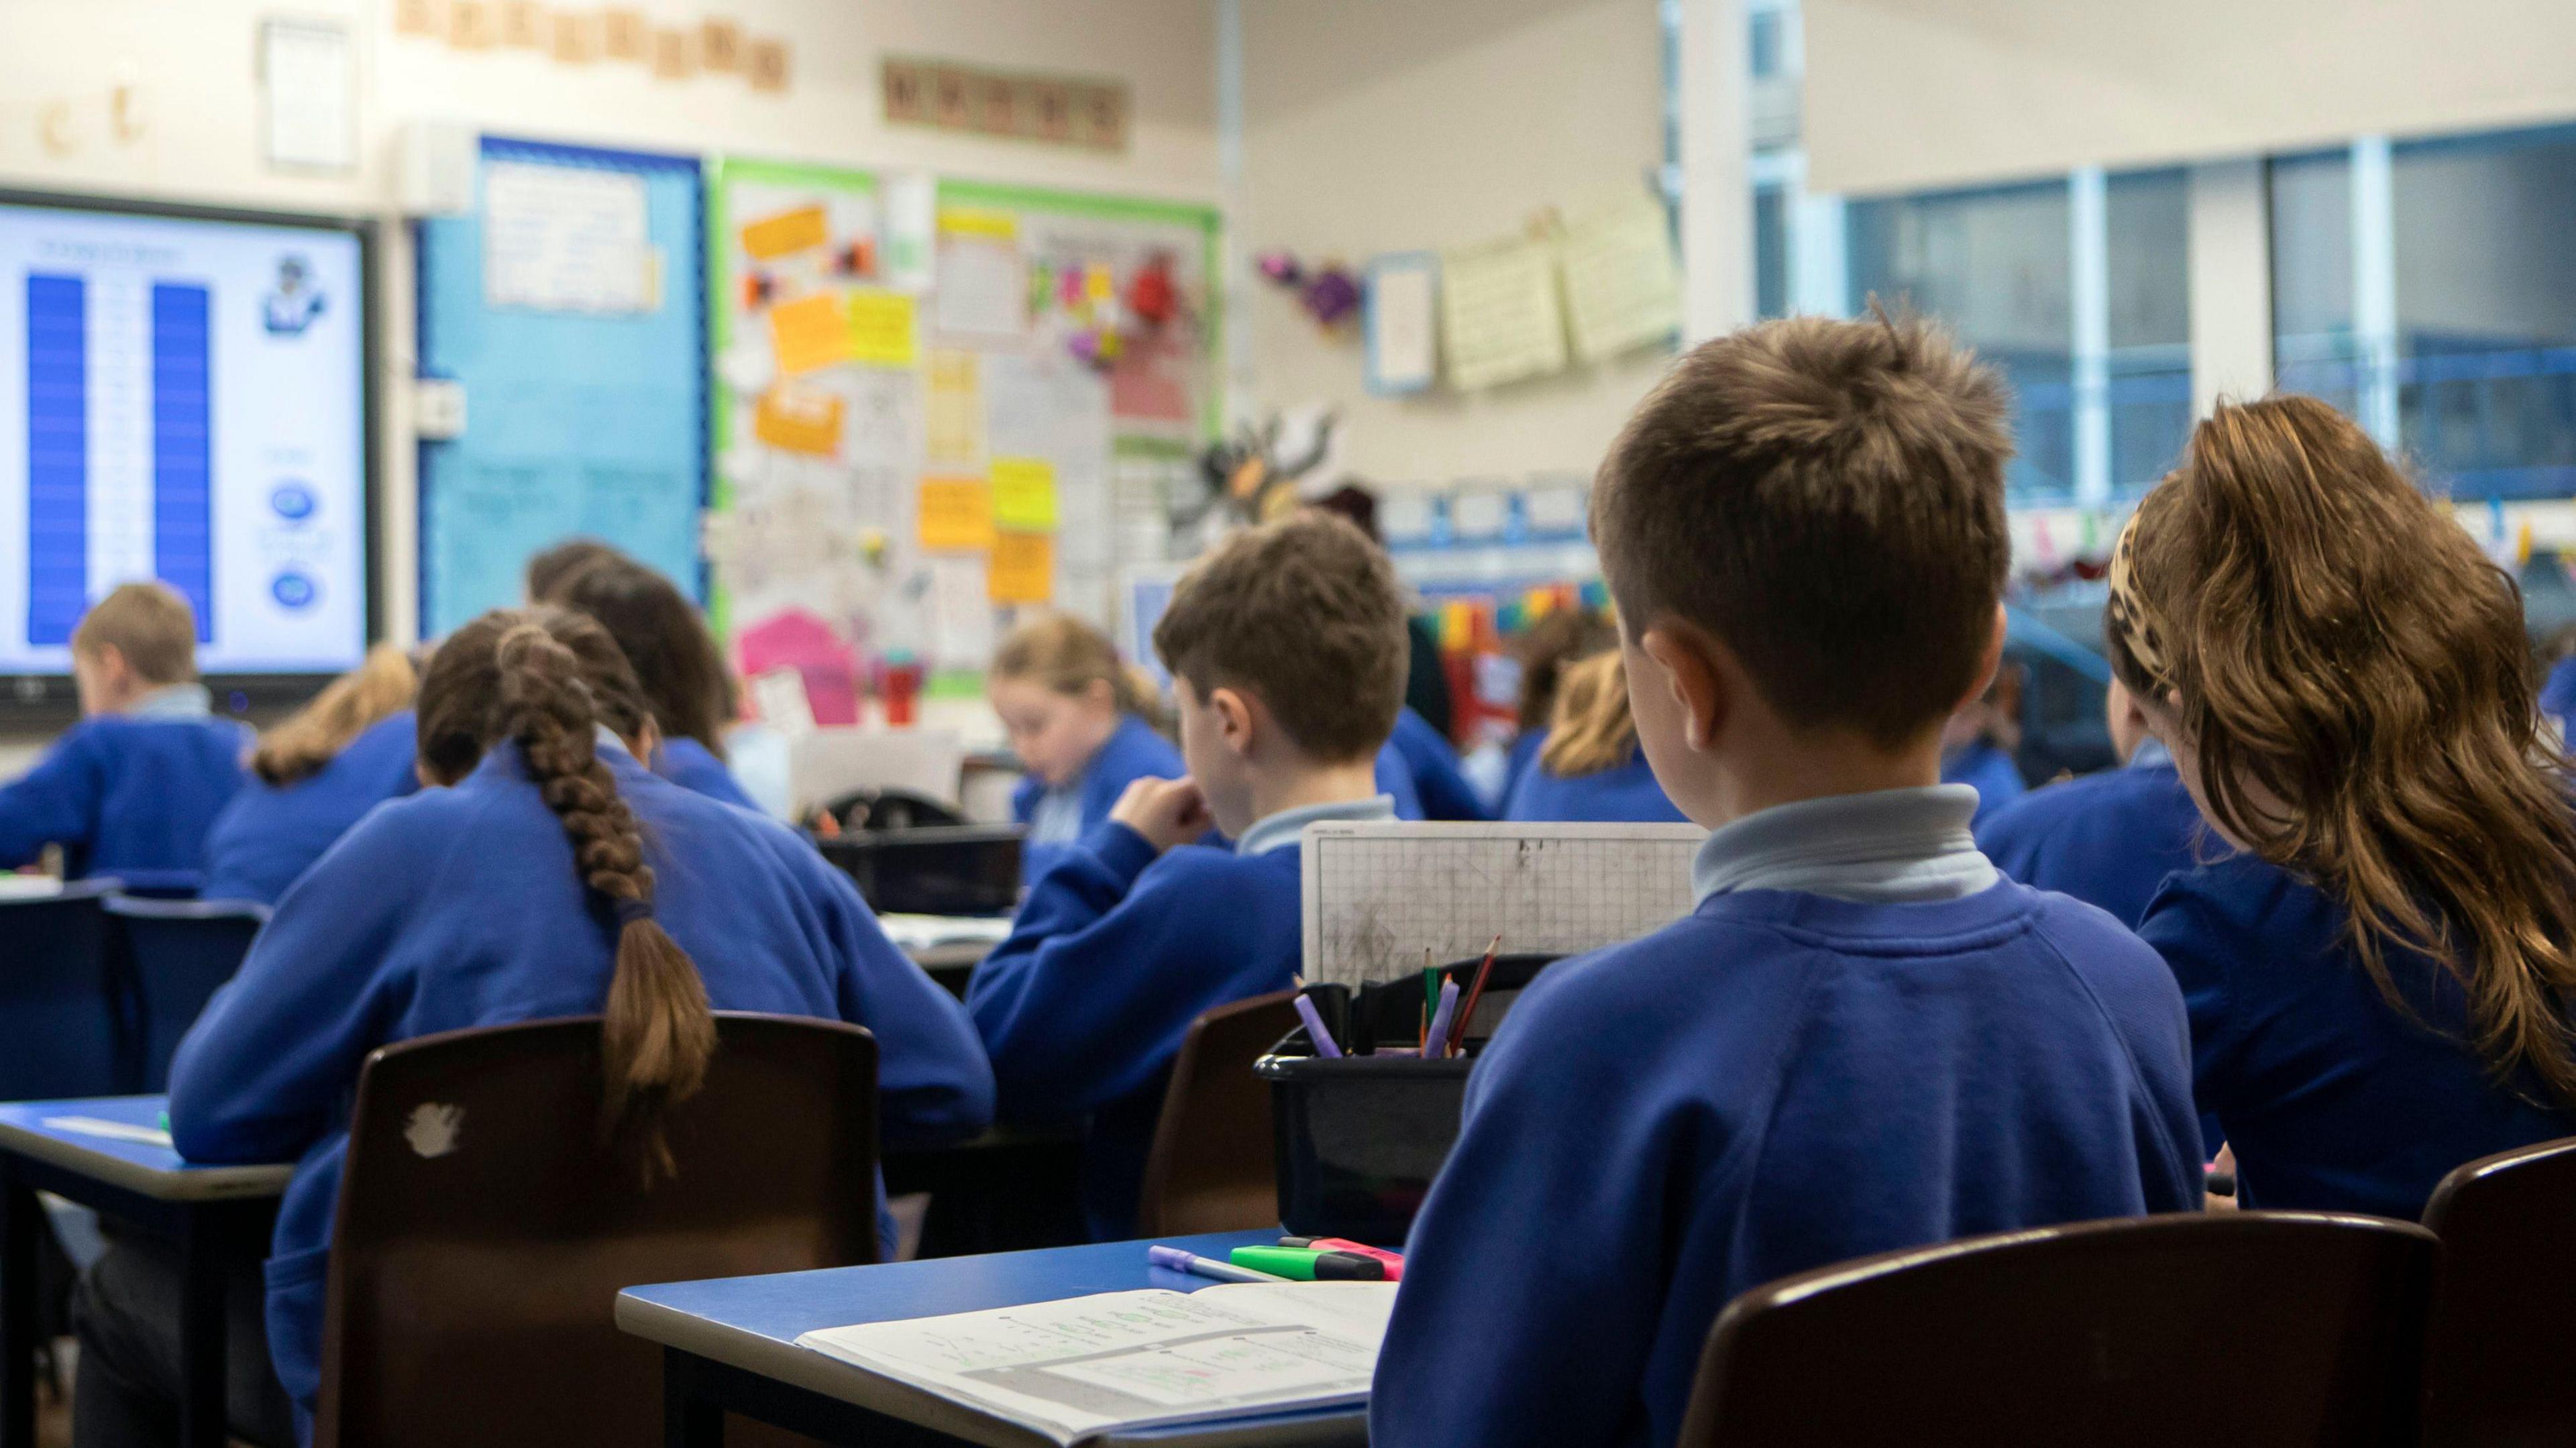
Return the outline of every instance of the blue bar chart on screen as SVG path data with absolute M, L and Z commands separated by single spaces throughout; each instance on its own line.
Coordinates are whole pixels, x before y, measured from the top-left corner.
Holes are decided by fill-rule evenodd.
M 306 674 L 344 669 L 361 652 L 368 621 L 364 276 L 361 237 L 348 225 L 229 213 L 127 211 L 66 199 L 0 196 L 0 676 L 58 676 L 68 671 L 70 639 L 90 604 L 121 583 L 157 579 L 191 605 L 203 670 L 216 675 Z

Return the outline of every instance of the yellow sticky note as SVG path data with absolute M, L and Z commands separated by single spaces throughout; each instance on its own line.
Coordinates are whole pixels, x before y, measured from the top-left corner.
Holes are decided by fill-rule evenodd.
M 998 604 L 1043 603 L 1053 598 L 1053 538 L 1045 533 L 1000 532 L 994 538 L 987 573 L 989 599 Z
M 993 501 L 993 517 L 996 527 L 1023 532 L 1050 533 L 1057 527 L 1058 514 L 1055 473 L 1052 463 L 1044 459 L 1016 458 L 994 458 L 989 469 Z
M 754 432 L 758 440 L 776 448 L 816 456 L 836 456 L 843 432 L 845 403 L 837 394 L 774 389 L 762 396 L 755 411 Z
M 917 354 L 915 339 L 915 299 L 909 294 L 878 289 L 862 289 L 851 291 L 846 305 L 852 355 L 863 364 L 880 367 L 907 368 L 915 365 Z
M 920 546 L 930 550 L 981 550 L 992 546 L 994 539 L 990 493 L 985 483 L 977 479 L 925 478 L 920 482 L 917 497 L 917 515 Z
M 940 210 L 938 220 L 939 230 L 944 234 L 1007 242 L 1017 240 L 1017 220 L 1011 212 L 984 208 L 948 207 Z
M 773 307 L 770 314 L 773 348 L 780 373 L 792 376 L 851 359 L 851 335 L 839 297 L 827 291 Z
M 1085 279 L 1085 295 L 1092 301 L 1106 301 L 1115 296 L 1115 280 L 1113 272 L 1107 265 L 1094 264 L 1088 269 Z
M 812 205 L 779 213 L 742 226 L 740 237 L 745 252 L 754 259 L 767 261 L 824 244 L 828 237 L 825 209 L 820 205 Z
M 973 466 L 980 452 L 982 420 L 975 353 L 965 351 L 934 349 L 928 359 L 928 394 L 925 407 L 927 457 L 934 465 Z

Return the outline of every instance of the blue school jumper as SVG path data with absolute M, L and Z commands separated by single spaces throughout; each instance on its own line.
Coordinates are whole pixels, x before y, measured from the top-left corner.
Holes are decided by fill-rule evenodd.
M 1051 789 L 1033 773 L 1025 777 L 1012 795 L 1013 819 L 1029 828 L 1022 852 L 1022 882 L 1029 885 L 1107 819 L 1127 786 L 1140 777 L 1178 779 L 1188 772 L 1177 748 L 1137 715 L 1122 714 L 1114 731 L 1071 782 Z
M 1423 801 L 1409 766 L 1398 747 L 1391 740 L 1380 748 L 1373 762 L 1374 784 L 1380 795 L 1388 799 L 1395 819 L 1420 822 L 1427 818 Z
M 0 789 L 0 870 L 34 863 L 48 844 L 63 846 L 66 878 L 117 877 L 134 889 L 193 893 L 202 883 L 207 835 L 217 816 L 246 780 L 243 760 L 255 737 L 245 724 L 211 717 L 206 687 L 191 682 L 155 690 L 126 714 L 90 716 L 69 728 L 26 775 Z
M 1944 784 L 1965 784 L 1976 788 L 1979 798 L 1974 824 L 1982 825 L 1993 812 L 2024 794 L 2028 787 L 2010 753 L 1982 738 L 1943 758 L 1940 777 Z
M 1143 1168 L 1171 1066 L 1190 1023 L 1207 1009 L 1288 987 L 1301 961 L 1299 833 L 1309 821 L 1389 819 L 1391 808 L 1383 797 L 1279 812 L 1253 825 L 1231 851 L 1200 844 L 1181 845 L 1157 856 L 1142 834 L 1118 822 L 1098 826 L 1042 876 L 1023 904 L 1011 933 L 974 971 L 966 1002 L 992 1060 L 1004 1119 L 1055 1118 L 1083 1111 L 1093 1116 L 1081 1167 L 1085 1219 L 1095 1240 L 1113 1240 L 1132 1233 Z
M 2164 746 L 2154 739 L 2143 740 L 2126 767 L 2044 786 L 1983 817 L 1976 828 L 1978 847 L 2007 875 L 2033 887 L 2068 894 L 2105 910 L 2134 928 L 2166 875 L 2196 867 L 2195 843 L 2202 835 L 2200 816 Z
M 1388 743 L 1403 764 L 1426 819 L 1446 821 L 1482 821 L 1490 817 L 1461 771 L 1456 750 L 1450 740 L 1412 708 L 1401 708 Z
M 1713 834 L 1697 862 L 1698 908 L 1657 934 L 1550 967 L 1515 1004 L 1468 1080 L 1462 1133 L 1416 1222 L 1371 1401 L 1372 1442 L 1447 1448 L 1673 1443 L 1707 1334 L 1724 1303 L 1759 1283 L 1852 1257 L 2016 1227 L 2198 1207 L 2202 1192 L 2182 1003 L 2169 975 L 2128 930 L 2093 908 L 2000 879 L 1972 846 L 1968 792 L 1948 787 L 1812 800 L 1758 813 Z
M 2570 730 L 2571 723 L 2576 723 L 2576 655 L 2555 662 L 2547 673 L 2537 698 L 2538 710 L 2548 716 L 2558 725 L 2563 739 L 2576 739 L 2576 730 Z
M 2415 1021 L 2388 1005 L 2343 940 L 2345 912 L 2313 886 L 2256 857 L 2236 855 L 2166 881 L 2139 931 L 2174 970 L 2190 1012 L 2197 1093 L 2236 1153 L 2241 1203 L 2249 1207 L 2353 1211 L 2413 1221 L 2442 1176 L 2467 1160 L 2576 1133 L 2576 1117 L 2530 1076 L 2500 1089 L 2466 1041 L 2467 1002 L 2456 980 L 2418 952 L 2391 950 L 2387 964 Z
M 1522 774 L 1507 800 L 1502 817 L 1511 821 L 1687 822 L 1687 817 L 1674 806 L 1653 774 L 1641 750 L 1633 750 L 1627 762 L 1608 770 L 1576 776 L 1559 776 L 1537 762 Z
M 683 735 L 660 740 L 651 762 L 652 773 L 701 795 L 743 808 L 758 811 L 758 807 L 736 780 L 723 761 L 698 740 Z
M 405 709 L 363 730 L 316 773 L 288 785 L 272 785 L 252 776 L 215 820 L 206 848 L 205 898 L 274 904 L 304 871 L 365 814 L 383 801 L 411 794 L 419 788 L 416 758 L 416 716 Z
M 1536 766 L 1548 731 L 1542 727 L 1523 730 L 1513 738 L 1508 750 L 1503 790 L 1499 796 L 1498 811 L 1506 810 L 1512 793 L 1526 773 Z M 1501 818 L 1511 818 L 1507 813 L 1502 813 Z
M 373 1048 L 442 1031 L 600 1012 L 614 967 L 610 911 L 580 884 L 569 839 L 532 784 L 516 744 L 502 743 L 456 787 L 426 790 L 372 811 L 286 893 L 235 979 L 218 993 L 179 1048 L 171 1074 L 170 1127 L 181 1154 L 209 1164 L 298 1160 L 275 1230 L 266 1315 L 272 1357 L 307 1437 L 316 1394 L 328 1247 L 346 1141 L 347 1098 Z M 612 742 L 599 750 L 640 822 L 656 881 L 655 916 L 695 960 L 714 1008 L 854 1021 L 875 1032 L 880 1057 L 879 1094 L 887 1144 L 940 1142 L 974 1134 L 991 1119 L 992 1079 L 962 1008 L 890 944 L 849 881 L 782 825 L 709 800 L 648 773 Z

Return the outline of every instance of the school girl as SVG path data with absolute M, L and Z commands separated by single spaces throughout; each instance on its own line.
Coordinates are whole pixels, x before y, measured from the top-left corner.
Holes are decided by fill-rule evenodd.
M 663 575 L 622 555 L 607 552 L 575 566 L 551 580 L 540 601 L 559 604 L 592 617 L 606 628 L 630 663 L 652 711 L 660 738 L 648 762 L 653 772 L 700 794 L 746 808 L 757 808 L 727 767 L 721 728 L 733 712 L 725 664 L 696 607 Z
M 418 676 L 409 655 L 392 645 L 377 645 L 355 669 L 327 686 L 299 712 L 264 733 L 250 758 L 251 779 L 216 818 L 208 839 L 204 898 L 274 903 L 343 834 L 376 805 L 418 789 L 414 700 Z
M 2196 430 L 2182 468 L 2145 499 L 2114 550 L 2105 626 L 2114 670 L 2139 701 L 2211 827 L 2241 853 L 2168 881 L 2139 929 L 2176 972 L 2189 1008 L 2199 1106 L 2216 1116 L 2235 1155 L 2243 1204 L 2418 1217 L 2439 1178 L 2466 1160 L 2576 1131 L 2576 836 L 2562 755 L 2542 734 L 2516 588 L 2469 536 L 2350 419 L 2314 398 L 2291 396 L 2220 408 Z
M 663 781 L 635 762 L 656 740 L 650 709 L 616 643 L 586 615 L 543 608 L 486 614 L 449 637 L 428 666 L 419 695 L 419 767 L 435 787 L 373 811 L 289 891 L 240 970 L 180 1046 L 171 1077 L 171 1133 L 184 1156 L 203 1163 L 295 1161 L 266 1270 L 266 1348 L 305 1435 L 319 1385 L 323 1294 L 345 1133 L 345 1101 L 370 1050 L 434 1032 L 602 1012 L 608 1122 L 564 1122 L 567 1140 L 587 1143 L 602 1126 L 631 1148 L 641 1169 L 659 1166 L 658 1103 L 689 1096 L 716 1044 L 710 1009 L 786 1014 L 863 1023 L 878 1037 L 880 1105 L 888 1144 L 937 1143 L 980 1131 L 992 1115 L 992 1074 L 963 1008 L 890 945 L 852 885 L 785 827 Z M 176 1263 L 156 1249 L 119 1243 L 83 1285 L 77 1416 L 84 1444 L 162 1442 L 182 1380 L 174 1336 L 156 1312 L 174 1298 Z
M 1120 659 L 1109 637 L 1077 617 L 1051 612 L 1020 624 L 1000 643 L 988 674 L 988 696 L 1028 774 L 1012 798 L 1013 817 L 1029 829 L 1023 852 L 1023 880 L 1032 882 L 1108 816 L 1129 783 L 1142 777 L 1180 778 L 1186 771 L 1178 751 L 1155 727 L 1161 700 L 1150 679 Z
M 1687 818 L 1669 799 L 1639 748 L 1620 654 L 1612 651 L 1567 666 L 1555 700 L 1555 716 L 1539 759 L 1521 778 L 1506 803 L 1504 818 L 1517 821 L 1685 822 Z

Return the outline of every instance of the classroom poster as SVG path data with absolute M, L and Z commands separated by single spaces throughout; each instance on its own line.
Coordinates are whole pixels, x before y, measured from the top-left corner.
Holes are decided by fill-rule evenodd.
M 888 264 L 890 203 L 877 176 L 853 171 L 726 158 L 715 167 L 708 230 L 716 380 L 717 491 L 707 530 L 722 627 L 744 670 L 842 668 L 861 680 L 879 658 L 917 657 L 939 676 L 982 669 L 1000 627 L 1017 608 L 1044 604 L 1107 621 L 1119 564 L 1162 554 L 1164 483 L 1216 426 L 1214 212 L 1201 208 L 941 181 L 908 227 L 926 234 L 929 265 L 900 275 Z

